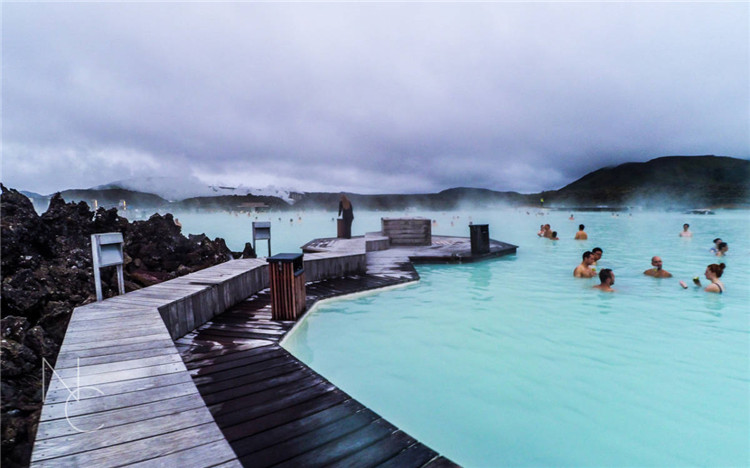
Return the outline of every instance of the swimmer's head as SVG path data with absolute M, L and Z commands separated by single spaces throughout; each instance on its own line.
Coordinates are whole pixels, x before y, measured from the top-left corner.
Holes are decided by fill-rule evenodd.
M 707 265 L 706 273 L 710 272 L 714 274 L 717 278 L 721 277 L 726 266 L 724 263 Z
M 612 270 L 607 268 L 603 269 L 599 272 L 599 278 L 601 283 L 605 283 L 606 281 L 611 280 L 610 285 L 614 284 L 614 274 Z

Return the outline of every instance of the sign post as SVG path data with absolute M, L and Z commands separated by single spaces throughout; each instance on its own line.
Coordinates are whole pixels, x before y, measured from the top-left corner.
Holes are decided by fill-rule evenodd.
M 103 233 L 91 235 L 92 255 L 94 271 L 95 286 L 97 301 L 102 301 L 103 299 L 101 283 L 100 268 L 111 266 L 117 266 L 118 284 L 119 294 L 125 294 L 123 263 L 124 263 L 123 240 L 122 233 Z
M 257 244 L 257 240 L 267 239 L 268 243 L 268 256 L 271 256 L 271 222 L 253 222 L 252 225 L 253 245 L 256 255 L 258 255 Z

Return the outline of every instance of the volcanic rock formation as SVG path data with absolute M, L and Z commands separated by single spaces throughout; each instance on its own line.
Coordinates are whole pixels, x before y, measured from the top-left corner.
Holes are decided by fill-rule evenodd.
M 106 232 L 122 232 L 124 238 L 126 291 L 133 290 L 193 272 L 233 258 L 223 239 L 211 240 L 204 235 L 185 237 L 171 215 L 154 214 L 149 220 L 130 223 L 118 215 L 116 209 L 92 211 L 86 203 L 66 203 L 58 193 L 52 198 L 48 210 L 39 216 L 29 199 L 15 190 L 1 186 L 1 226 L 2 320 L 2 465 L 7 467 L 28 466 L 42 403 L 42 358 L 53 365 L 62 342 L 71 313 L 75 307 L 95 301 L 90 234 Z M 116 269 L 102 269 L 102 288 L 105 298 L 117 293 Z

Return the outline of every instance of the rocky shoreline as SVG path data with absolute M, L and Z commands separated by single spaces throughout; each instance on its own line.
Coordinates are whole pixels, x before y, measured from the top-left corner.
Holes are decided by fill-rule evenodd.
M 42 405 L 42 359 L 54 365 L 72 311 L 75 307 L 95 301 L 90 239 L 91 233 L 122 232 L 124 238 L 126 291 L 130 291 L 194 272 L 229 260 L 237 256 L 255 257 L 249 243 L 242 254 L 230 252 L 222 238 L 212 240 L 201 234 L 184 236 L 171 214 L 162 215 L 156 214 L 146 221 L 129 222 L 118 215 L 116 209 L 92 211 L 85 202 L 66 203 L 58 193 L 52 198 L 48 210 L 39 216 L 28 198 L 15 190 L 1 186 L 0 204 L 2 297 L 2 383 L 1 406 L 2 430 L 2 465 L 6 467 L 29 466 L 32 446 Z M 102 288 L 105 298 L 117 293 L 116 269 L 102 269 Z

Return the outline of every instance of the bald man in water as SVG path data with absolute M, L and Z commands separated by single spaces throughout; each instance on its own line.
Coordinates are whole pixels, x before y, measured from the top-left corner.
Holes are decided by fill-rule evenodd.
M 644 271 L 644 275 L 651 276 L 657 278 L 669 278 L 673 275 L 667 271 L 662 269 L 663 263 L 661 257 L 655 256 L 651 258 L 651 263 L 654 268 L 649 269 Z

